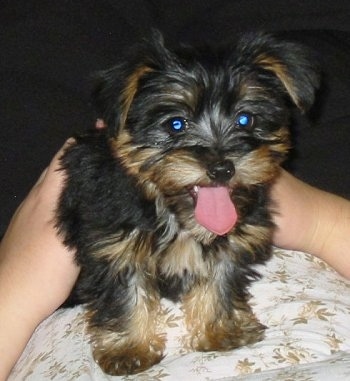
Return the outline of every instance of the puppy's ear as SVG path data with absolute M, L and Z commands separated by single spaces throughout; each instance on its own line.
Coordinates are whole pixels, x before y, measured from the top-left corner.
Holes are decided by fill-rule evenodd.
M 306 111 L 314 104 L 315 93 L 320 84 L 320 69 L 314 53 L 306 47 L 300 44 L 292 42 L 280 41 L 274 37 L 266 34 L 249 34 L 242 39 L 239 45 L 241 51 L 250 54 L 253 65 L 257 66 L 272 73 L 280 80 L 292 101 L 302 111 Z
M 143 65 L 132 65 L 128 66 L 123 63 L 107 70 L 99 72 L 95 77 L 96 85 L 92 95 L 98 118 L 103 119 L 111 136 L 115 136 L 125 124 L 129 109 L 133 99 L 137 91 L 140 79 L 152 70 L 149 66 Z
M 153 72 L 161 70 L 166 67 L 168 63 L 172 61 L 171 53 L 165 48 L 163 38 L 159 31 L 154 30 L 150 39 L 144 41 L 138 45 L 134 45 L 126 55 L 124 61 L 109 69 L 97 73 L 94 78 L 95 86 L 92 96 L 98 118 L 103 119 L 113 137 L 125 124 L 130 107 L 142 80 L 143 80 Z

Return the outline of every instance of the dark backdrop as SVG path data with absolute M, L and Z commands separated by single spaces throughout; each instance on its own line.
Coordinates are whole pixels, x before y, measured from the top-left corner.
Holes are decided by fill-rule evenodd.
M 350 198 L 349 154 L 350 133 L 350 2 L 346 0 L 318 1 L 306 0 L 225 0 L 133 0 L 125 1 L 117 0 L 25 1 L 1 0 L 0 5 L 0 113 L 0 234 L 4 231 L 12 214 L 56 151 L 69 135 L 92 126 L 94 122 L 94 114 L 89 102 L 89 76 L 92 72 L 113 65 L 131 44 L 147 35 L 152 27 L 159 28 L 170 42 L 215 43 L 224 41 L 243 31 L 264 30 L 282 34 L 310 45 L 318 51 L 324 71 L 324 80 L 317 104 L 312 111 L 312 126 L 305 118 L 297 120 L 294 126 L 295 148 L 289 168 L 303 179 L 317 186 Z

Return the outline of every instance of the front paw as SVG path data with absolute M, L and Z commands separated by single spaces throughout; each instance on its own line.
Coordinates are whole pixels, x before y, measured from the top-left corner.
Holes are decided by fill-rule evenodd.
M 234 319 L 220 319 L 212 323 L 207 323 L 204 331 L 193 337 L 193 348 L 198 351 L 226 351 L 230 350 L 261 341 L 264 337 L 265 326 L 261 324 L 255 316 L 249 312 L 237 312 Z
M 142 372 L 148 369 L 162 360 L 164 347 L 164 341 L 159 338 L 156 343 L 148 343 L 146 344 L 142 343 L 131 346 L 127 344 L 120 346 L 111 346 L 109 349 L 96 346 L 93 351 L 93 355 L 95 360 L 104 372 L 110 375 L 115 375 L 117 376 L 134 374 Z

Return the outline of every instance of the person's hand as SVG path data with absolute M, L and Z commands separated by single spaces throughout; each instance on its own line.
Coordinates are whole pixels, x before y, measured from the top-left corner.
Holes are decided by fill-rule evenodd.
M 14 364 L 21 353 L 37 325 L 59 307 L 69 295 L 79 273 L 79 268 L 74 262 L 74 253 L 68 251 L 57 234 L 53 219 L 56 206 L 63 185 L 64 175 L 63 171 L 58 171 L 58 160 L 64 149 L 63 147 L 56 155 L 49 166 L 43 173 L 31 191 L 15 213 L 0 245 L 0 365 L 0 380 L 5 380 Z M 65 146 L 74 142 L 68 141 Z
M 281 175 L 272 188 L 272 198 L 275 203 L 275 210 L 274 219 L 277 226 L 274 237 L 274 244 L 283 248 L 297 250 L 313 254 L 324 260 L 346 278 L 350 278 L 350 201 L 340 197 L 315 188 L 297 179 L 282 169 Z

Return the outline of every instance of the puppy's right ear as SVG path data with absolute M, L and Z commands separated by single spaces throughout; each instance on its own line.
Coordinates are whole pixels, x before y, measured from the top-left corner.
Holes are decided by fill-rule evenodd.
M 152 69 L 144 65 L 136 66 L 131 69 L 131 64 L 128 65 L 123 63 L 106 70 L 98 72 L 94 79 L 96 83 L 92 96 L 98 118 L 102 119 L 107 127 L 110 135 L 115 136 L 125 123 L 130 106 L 137 90 L 139 79 Z
M 151 38 L 138 45 L 134 46 L 126 57 L 125 61 L 109 69 L 99 72 L 95 77 L 95 88 L 92 94 L 97 113 L 97 117 L 103 119 L 108 128 L 110 135 L 115 136 L 125 125 L 130 107 L 140 85 L 140 81 L 153 72 L 163 70 L 169 62 L 173 62 L 173 57 L 171 52 L 165 48 L 163 38 L 160 32 L 154 30 Z

